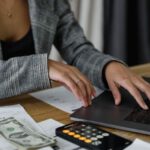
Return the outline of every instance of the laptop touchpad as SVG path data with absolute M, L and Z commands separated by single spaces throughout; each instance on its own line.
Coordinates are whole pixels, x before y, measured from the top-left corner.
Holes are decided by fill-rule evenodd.
M 146 102 L 149 108 L 149 110 L 144 110 L 139 107 L 140 106 L 135 107 L 132 111 L 125 119 L 126 121 L 130 121 L 138 123 L 146 124 L 150 124 L 150 102 L 147 98 Z

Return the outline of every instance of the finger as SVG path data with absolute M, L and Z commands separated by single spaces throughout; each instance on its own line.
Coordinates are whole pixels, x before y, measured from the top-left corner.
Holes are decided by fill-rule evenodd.
M 78 79 L 79 77 L 81 81 L 82 79 L 82 83 L 83 81 L 86 88 L 87 94 L 89 95 L 87 95 L 90 102 L 91 104 L 91 99 L 93 95 L 95 97 L 96 96 L 96 92 L 93 86 L 89 80 L 88 81 L 87 77 L 82 74 L 81 73 L 77 68 L 73 68 L 73 70 L 78 77 Z
M 85 95 L 87 100 L 89 104 L 90 105 L 91 105 L 92 91 L 92 89 L 89 83 L 84 81 L 80 78 L 80 82 L 78 82 L 78 85 L 82 91 L 83 87 L 84 88 L 86 92 L 85 94 L 87 95 Z
M 115 102 L 116 105 L 119 105 L 121 101 L 121 96 L 116 83 L 112 82 L 109 82 L 108 84 L 111 91 L 113 95 Z
M 88 94 L 86 87 L 86 86 L 82 80 L 79 79 L 81 78 L 79 78 L 74 74 L 73 73 L 70 77 L 75 83 L 77 87 L 78 85 L 78 89 L 79 88 L 83 98 L 83 101 L 86 101 L 87 105 L 91 104 L 89 103 Z
M 87 99 L 88 105 L 91 105 L 91 99 L 89 97 L 89 93 L 88 92 L 90 91 L 88 91 L 86 86 L 84 82 L 81 80 L 80 79 L 78 83 L 77 81 L 77 84 L 83 92 L 83 88 L 85 92 L 85 94 L 84 94 L 86 101 Z
M 91 97 L 92 93 L 91 95 L 92 91 L 91 86 L 89 82 L 88 83 L 88 79 L 87 81 L 86 78 L 81 74 L 79 70 L 74 67 L 71 68 L 72 70 L 76 76 L 76 78 L 77 76 L 80 82 L 78 82 L 78 87 L 79 85 L 82 91 L 84 88 L 85 92 L 86 93 L 84 93 L 86 98 L 90 105 L 91 103 Z
M 140 77 L 139 78 L 135 78 L 135 81 L 133 82 L 138 89 L 141 89 L 139 90 L 146 94 L 150 101 L 150 84 Z
M 83 88 L 81 92 L 81 89 L 76 83 L 75 79 L 73 79 L 73 75 L 70 76 L 68 76 L 68 78 L 66 80 L 67 85 L 71 90 L 75 96 L 81 100 L 83 104 L 83 106 L 87 107 L 89 104 L 88 105 L 88 100 L 86 98 L 83 93 L 85 93 L 85 91 Z
M 63 86 L 69 90 L 69 91 L 73 93 L 72 91 L 67 85 L 63 84 Z M 89 103 L 87 104 L 86 105 L 83 101 L 83 104 L 85 107 L 89 105 Z M 84 102 L 83 98 L 84 100 L 83 96 L 82 99 L 80 96 L 79 100 L 82 101 L 83 100 Z M 78 98 L 78 97 L 77 96 L 77 98 Z
M 82 95 L 80 89 L 79 88 L 74 81 L 75 80 L 71 80 L 73 79 L 71 78 L 67 75 L 63 76 L 65 77 L 62 76 L 62 80 L 65 85 L 70 89 L 77 99 L 81 100 L 83 104 L 85 107 L 88 106 L 87 102 L 86 101 Z
M 86 86 L 86 88 L 88 92 L 89 99 L 91 100 L 91 98 L 96 96 L 96 92 L 94 87 L 89 80 L 85 80 L 87 79 L 81 76 L 82 81 L 83 81 Z
M 139 105 L 140 106 L 142 106 L 140 107 L 146 110 L 148 109 L 148 107 L 145 103 L 140 93 L 130 80 L 126 79 L 124 80 L 120 83 L 121 86 L 125 88 L 125 89 L 129 91 L 129 92 L 135 99 Z

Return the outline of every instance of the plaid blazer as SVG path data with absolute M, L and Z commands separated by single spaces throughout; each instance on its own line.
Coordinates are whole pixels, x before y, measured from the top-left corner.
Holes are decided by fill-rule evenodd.
M 4 98 L 38 90 L 48 88 L 50 88 L 50 83 L 48 75 L 48 69 L 47 62 L 52 45 L 54 44 L 58 50 L 61 55 L 68 64 L 75 66 L 92 81 L 94 85 L 101 88 L 105 88 L 105 86 L 102 75 L 103 70 L 105 65 L 109 62 L 113 60 L 118 60 L 108 55 L 105 55 L 94 48 L 92 44 L 85 38 L 83 31 L 74 17 L 73 13 L 71 12 L 69 4 L 67 0 L 28 0 L 29 12 L 34 43 L 35 49 L 35 54 L 29 56 L 15 57 L 5 61 L 3 59 L 1 44 L 0 45 L 0 98 Z

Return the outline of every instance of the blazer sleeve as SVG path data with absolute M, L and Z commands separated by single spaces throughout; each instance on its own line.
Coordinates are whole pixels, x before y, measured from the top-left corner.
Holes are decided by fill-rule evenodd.
M 38 55 L 34 55 L 19 57 L 15 57 L 10 59 L 6 61 L 0 60 L 0 99 L 9 97 L 29 92 L 46 88 L 50 87 L 49 79 L 48 77 L 47 54 L 36 54 Z
M 67 0 L 56 0 L 55 3 L 56 14 L 59 16 L 59 21 L 55 38 L 55 42 L 54 42 L 56 47 L 59 51 L 61 55 L 68 64 L 76 66 L 76 67 L 92 81 L 94 85 L 103 89 L 107 87 L 104 80 L 103 72 L 105 65 L 111 61 L 121 61 L 109 55 L 106 55 L 94 48 L 94 46 L 88 41 L 84 35 L 82 28 L 80 27 L 78 23 L 75 19 L 73 14 L 70 8 L 69 4 Z

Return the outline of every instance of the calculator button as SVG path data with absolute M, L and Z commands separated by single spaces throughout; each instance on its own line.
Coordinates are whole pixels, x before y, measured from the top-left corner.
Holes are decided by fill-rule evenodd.
M 83 140 L 87 143 L 91 143 L 93 141 L 89 139 L 85 139 L 87 140 Z
M 87 138 L 83 137 L 78 138 L 83 141 L 86 140 L 86 139 Z
M 82 127 L 81 131 L 85 131 L 87 129 L 83 128 Z
M 67 130 L 63 130 L 63 133 L 69 133 L 71 131 Z
M 93 145 L 97 146 L 103 143 L 100 141 L 93 141 L 92 144 Z
M 76 134 L 74 132 L 70 132 L 69 131 L 68 135 L 72 136 Z
M 95 137 L 91 137 L 91 140 L 94 141 L 98 140 L 99 139 Z
M 87 126 L 85 124 L 81 124 L 82 128 L 83 127 Z
M 91 131 L 92 127 L 91 126 L 87 126 L 86 129 L 90 129 Z
M 96 136 L 97 134 L 96 133 L 92 133 L 92 136 Z
M 102 139 L 104 137 L 102 135 L 98 135 L 96 136 L 98 139 Z
M 75 129 L 72 127 L 68 129 L 71 131 L 73 131 Z
M 94 128 L 93 127 L 92 131 L 95 132 L 98 130 Z
M 85 136 L 85 133 L 83 132 L 80 134 L 83 136 Z
M 102 134 L 104 137 L 109 136 L 109 133 L 104 133 Z
M 76 134 L 72 137 L 76 138 L 80 138 L 81 136 L 78 134 Z
M 87 138 L 91 138 L 91 135 L 86 135 Z
M 84 131 L 87 133 L 91 133 L 91 131 L 89 130 Z
M 75 130 L 76 133 L 80 133 L 80 131 L 79 130 Z

